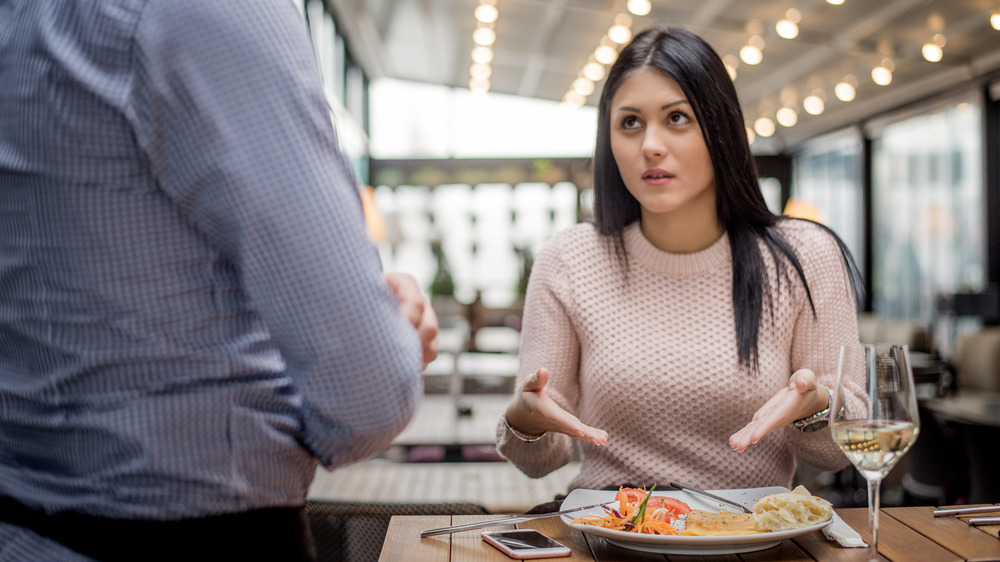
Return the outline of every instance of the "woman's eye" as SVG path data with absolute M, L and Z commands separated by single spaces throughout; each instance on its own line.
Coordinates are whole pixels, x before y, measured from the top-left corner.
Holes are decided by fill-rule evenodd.
M 632 129 L 636 128 L 640 126 L 640 122 L 637 116 L 629 115 L 624 117 L 621 121 L 621 129 Z
M 690 122 L 690 118 L 687 114 L 677 111 L 679 112 L 674 112 L 669 115 L 668 118 L 669 123 L 674 124 L 686 124 Z

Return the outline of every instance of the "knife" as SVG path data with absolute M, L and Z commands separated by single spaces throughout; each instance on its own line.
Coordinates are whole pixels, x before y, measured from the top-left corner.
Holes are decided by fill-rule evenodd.
M 753 513 L 753 511 L 745 506 L 732 500 L 716 495 L 706 491 L 684 485 L 677 482 L 669 482 L 669 485 L 675 488 L 691 493 L 702 495 L 716 500 L 728 505 L 733 506 L 739 509 L 744 513 Z
M 519 515 L 486 521 L 446 527 L 422 531 L 420 534 L 421 538 L 443 534 L 446 534 L 495 526 L 516 523 L 531 520 L 557 516 L 574 512 L 605 506 L 612 503 L 617 500 L 610 500 L 597 504 L 572 508 L 550 513 L 532 514 L 527 514 Z
M 933 511 L 933 516 L 936 517 L 956 515 L 980 513 L 1000 512 L 1000 505 L 989 505 L 987 506 L 983 506 L 959 508 L 937 509 Z

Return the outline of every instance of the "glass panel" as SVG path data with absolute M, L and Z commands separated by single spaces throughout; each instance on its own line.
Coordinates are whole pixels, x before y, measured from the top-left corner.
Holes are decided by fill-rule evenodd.
M 887 126 L 873 143 L 873 308 L 878 314 L 930 324 L 935 321 L 936 296 L 959 291 L 977 291 L 983 288 L 985 280 L 985 207 L 982 170 L 982 108 L 978 99 L 967 99 Z
M 781 182 L 777 178 L 765 177 L 760 177 L 759 182 L 760 188 L 768 208 L 773 214 L 781 214 Z
M 863 267 L 865 252 L 863 221 L 863 190 L 861 174 L 862 140 L 859 131 L 852 130 L 820 138 L 809 144 L 807 148 L 795 156 L 793 163 L 793 181 L 790 200 L 786 208 L 786 213 L 811 218 L 828 226 L 841 237 L 852 253 L 859 267 Z

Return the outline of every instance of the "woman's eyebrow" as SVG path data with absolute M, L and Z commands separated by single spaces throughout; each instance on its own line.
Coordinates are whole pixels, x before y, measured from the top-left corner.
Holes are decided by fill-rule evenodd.
M 689 102 L 685 99 L 681 99 L 661 106 L 660 110 L 665 110 L 671 107 L 681 104 L 686 104 Z M 630 106 L 621 106 L 617 109 L 620 111 L 625 111 L 637 113 L 641 113 L 640 109 Z

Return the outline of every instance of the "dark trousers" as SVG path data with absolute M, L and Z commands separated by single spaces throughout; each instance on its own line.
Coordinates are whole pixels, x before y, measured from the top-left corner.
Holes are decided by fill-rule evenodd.
M 126 520 L 96 517 L 72 513 L 47 514 L 29 508 L 12 499 L 0 497 L 0 521 L 27 528 L 41 535 L 52 539 L 81 554 L 103 561 L 178 561 L 182 562 L 236 560 L 314 562 L 316 557 L 304 508 L 269 508 L 240 513 L 170 521 Z

